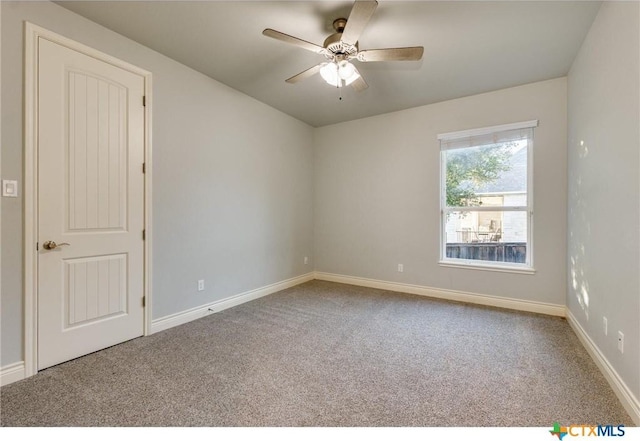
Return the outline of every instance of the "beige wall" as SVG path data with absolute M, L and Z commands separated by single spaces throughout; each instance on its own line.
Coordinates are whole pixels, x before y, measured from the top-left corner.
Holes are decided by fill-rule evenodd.
M 566 79 L 560 78 L 320 128 L 315 130 L 314 166 L 315 170 L 315 258 L 317 271 L 547 303 L 564 305 L 566 288 Z M 535 219 L 533 234 L 535 275 L 526 275 L 442 267 L 438 265 L 440 245 L 439 200 L 440 153 L 437 135 L 442 133 L 525 121 L 539 119 L 539 126 L 534 133 L 534 203 Z M 398 263 L 404 264 L 404 273 L 397 272 Z
M 23 250 L 23 140 L 22 135 L 23 21 L 26 20 L 153 72 L 153 257 L 153 317 L 158 318 L 306 273 L 313 266 L 303 264 L 304 256 L 312 256 L 312 128 L 307 125 L 151 50 L 49 2 L 1 2 L 2 84 L 2 178 L 20 181 L 20 199 L 1 198 L 2 275 L 1 284 L 1 342 L 0 367 L 23 360 Z M 205 279 L 206 291 L 197 292 L 197 279 Z
M 640 85 L 640 8 L 638 2 L 604 2 L 568 75 L 569 138 L 568 143 L 569 214 L 568 267 L 569 272 L 567 305 L 570 311 L 639 401 L 640 397 Z M 617 350 L 617 331 L 624 333 L 624 355 Z M 608 335 L 604 335 L 603 316 L 608 318 Z

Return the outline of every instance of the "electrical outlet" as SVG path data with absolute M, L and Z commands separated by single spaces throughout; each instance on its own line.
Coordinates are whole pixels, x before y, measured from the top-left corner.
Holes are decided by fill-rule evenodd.
M 403 264 L 398 264 L 398 272 L 402 272 L 401 273 L 404 271 L 404 267 Z
M 618 331 L 618 349 L 622 354 L 624 351 L 624 334 L 620 331 Z
M 307 265 L 308 263 L 308 258 L 306 255 L 304 258 L 304 264 Z
M 2 180 L 2 196 L 5 197 L 18 197 L 18 182 L 14 180 Z
M 198 280 L 198 291 L 203 291 L 205 289 L 204 280 Z
M 608 334 L 608 322 L 606 317 L 603 317 L 603 331 L 605 336 L 609 335 Z

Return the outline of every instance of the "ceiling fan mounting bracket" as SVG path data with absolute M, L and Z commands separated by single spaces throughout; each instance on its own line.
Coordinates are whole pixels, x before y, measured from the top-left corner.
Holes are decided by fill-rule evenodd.
M 333 21 L 333 27 L 336 32 L 341 33 L 343 32 L 345 28 L 347 23 L 347 19 L 343 18 L 338 18 Z

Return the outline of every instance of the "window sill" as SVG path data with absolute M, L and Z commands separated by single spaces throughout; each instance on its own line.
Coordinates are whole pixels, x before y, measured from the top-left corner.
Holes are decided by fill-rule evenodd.
M 439 261 L 439 265 L 443 267 L 488 271 L 520 274 L 533 275 L 537 272 L 535 269 L 530 267 L 520 266 L 501 265 L 461 262 L 450 260 L 446 260 L 444 261 Z

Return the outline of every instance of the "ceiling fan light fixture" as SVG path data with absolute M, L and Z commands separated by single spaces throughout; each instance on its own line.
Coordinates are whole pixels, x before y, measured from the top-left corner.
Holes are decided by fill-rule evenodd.
M 344 81 L 346 86 L 350 85 L 356 80 L 361 77 L 360 76 L 358 73 L 353 74 L 351 77 Z
M 320 73 L 323 79 L 330 85 L 336 87 L 342 87 L 344 80 L 344 85 L 349 85 L 359 78 L 360 75 L 352 64 L 345 60 L 338 63 L 332 62 L 324 64 L 320 70 Z
M 338 75 L 338 67 L 335 63 L 331 62 L 329 63 L 325 63 L 320 70 L 320 74 L 325 81 L 332 86 L 337 87 L 341 87 L 341 80 Z
M 345 80 L 345 85 L 349 85 L 359 78 L 361 77 L 361 76 L 357 70 L 352 64 L 348 63 L 347 62 L 348 67 L 343 70 L 347 73 L 340 76 Z
M 357 75 L 355 67 L 352 64 L 345 60 L 338 62 L 338 74 L 340 78 L 346 81 L 350 79 L 355 75 Z

